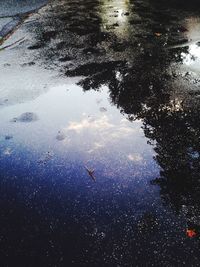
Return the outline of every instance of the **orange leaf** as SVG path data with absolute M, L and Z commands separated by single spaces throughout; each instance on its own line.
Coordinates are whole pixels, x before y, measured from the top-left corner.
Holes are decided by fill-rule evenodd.
M 157 32 L 154 34 L 158 37 L 159 37 L 163 34 L 158 32 Z

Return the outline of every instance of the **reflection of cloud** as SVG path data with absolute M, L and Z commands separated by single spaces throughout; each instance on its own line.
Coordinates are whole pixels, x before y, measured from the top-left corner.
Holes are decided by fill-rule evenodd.
M 109 117 L 106 115 L 104 115 L 97 119 L 91 118 L 85 118 L 79 122 L 74 121 L 70 122 L 68 128 L 67 126 L 66 131 L 74 131 L 78 134 L 84 133 L 82 132 L 86 129 L 88 133 L 95 134 L 101 133 L 102 136 L 102 133 L 105 137 L 115 139 L 123 138 L 132 134 L 139 130 L 141 128 L 134 128 L 127 126 L 126 122 L 128 122 L 126 120 L 122 120 L 121 119 L 120 124 L 114 125 L 116 124 L 111 123 Z
M 187 37 L 188 40 L 199 41 L 200 24 L 200 20 L 199 16 L 193 16 L 188 18 L 187 17 L 186 24 L 187 32 L 185 33 Z
M 189 46 L 189 53 L 181 53 L 181 54 L 183 61 L 184 64 L 189 65 L 193 64 L 195 61 L 199 61 L 200 59 L 200 46 L 196 44 L 193 44 Z
M 139 154 L 130 154 L 126 157 L 131 161 L 136 162 L 142 162 L 143 161 L 143 157 Z
M 86 152 L 91 153 L 92 153 L 104 147 L 106 145 L 104 145 L 100 143 L 95 142 L 93 148 Z
M 127 127 L 123 126 L 118 128 L 109 135 L 114 139 L 120 139 L 122 137 L 126 137 L 136 132 L 136 130 L 130 127 Z
M 100 130 L 107 129 L 114 127 L 114 125 L 110 123 L 108 117 L 104 115 L 100 118 L 96 120 L 90 118 L 86 119 L 81 120 L 83 121 L 77 122 L 70 122 L 70 124 L 67 128 L 67 130 L 71 130 L 76 132 L 79 133 L 83 130 L 88 129 L 94 130 L 96 129 Z
M 87 153 L 94 153 L 100 151 L 110 149 L 114 143 L 118 143 L 124 140 L 126 144 L 131 137 L 131 140 L 133 136 L 137 137 L 141 130 L 141 124 L 138 120 L 133 124 L 127 121 L 127 119 L 123 120 L 116 121 L 113 117 L 106 114 L 102 114 L 95 118 L 93 117 L 88 117 L 84 116 L 80 121 L 70 121 L 67 127 L 60 131 L 61 135 L 61 140 L 63 136 L 66 137 L 64 141 L 70 140 L 70 144 L 75 143 L 79 148 L 79 143 Z
M 120 35 L 124 35 L 128 26 L 128 15 L 130 6 L 129 0 L 120 1 L 118 0 L 113 0 L 107 1 L 103 0 L 102 2 L 100 15 L 102 19 L 102 25 L 104 29 L 109 29 L 109 27 L 110 25 L 112 30 L 112 25 L 118 24 L 117 25 L 117 27 L 113 29 L 115 32 L 116 33 L 120 33 Z
M 170 101 L 171 107 L 171 109 L 169 110 L 174 111 L 183 111 L 183 106 L 182 105 L 183 101 L 180 99 L 176 98 Z
M 104 145 L 100 143 L 95 142 L 94 144 L 94 148 L 98 149 L 104 147 Z
M 175 99 L 170 100 L 169 104 L 165 105 L 158 110 L 160 111 L 164 110 L 167 111 L 174 112 L 183 111 L 183 100 L 178 98 L 178 97 L 173 98 Z
M 62 144 L 71 145 L 76 148 L 77 151 L 81 150 L 88 154 L 101 154 L 106 155 L 112 151 L 117 149 L 117 153 L 123 149 L 132 146 L 141 135 L 141 124 L 138 120 L 134 123 L 131 123 L 126 120 L 116 120 L 116 118 L 107 114 L 99 114 L 97 118 L 84 116 L 78 121 L 73 121 L 69 122 L 68 126 L 60 130 L 60 133 L 62 133 L 61 138 L 62 140 L 62 136 L 67 137 L 63 140 Z M 139 162 L 139 156 L 135 156 L 134 160 Z M 130 143 L 130 146 L 127 144 Z
M 190 71 L 199 75 L 200 65 L 200 42 L 199 44 L 200 36 L 200 19 L 199 17 L 191 16 L 193 17 L 188 17 L 186 20 L 186 25 L 185 25 L 187 30 L 184 34 L 188 41 L 188 43 L 184 44 L 183 47 L 188 47 L 186 52 L 182 52 L 181 55 L 183 63 L 183 67 L 187 72 Z

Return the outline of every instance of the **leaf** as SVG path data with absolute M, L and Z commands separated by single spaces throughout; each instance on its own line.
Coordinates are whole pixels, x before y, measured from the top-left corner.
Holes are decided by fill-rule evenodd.
M 195 229 L 187 229 L 186 231 L 186 235 L 191 238 L 193 238 L 197 236 L 197 233 Z
M 156 31 L 155 36 L 159 37 L 163 35 L 161 34 L 163 33 L 157 32 Z

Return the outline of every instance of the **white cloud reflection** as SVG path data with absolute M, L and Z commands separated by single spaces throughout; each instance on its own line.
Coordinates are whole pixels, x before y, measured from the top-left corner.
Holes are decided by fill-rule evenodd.
M 143 161 L 143 157 L 139 154 L 129 154 L 128 156 L 127 154 L 127 158 L 131 161 L 134 162 L 139 163 Z
M 90 118 L 85 118 L 79 122 L 74 121 L 70 122 L 68 127 L 67 128 L 68 131 L 74 131 L 77 133 L 81 133 L 83 130 L 88 129 L 92 131 L 97 130 L 102 130 L 109 129 L 114 127 L 114 125 L 110 123 L 108 117 L 105 115 L 99 118 L 100 119 L 96 119 L 89 117 Z
M 97 118 L 96 119 L 91 117 L 85 118 L 84 118 L 80 121 L 71 121 L 65 131 L 69 132 L 73 132 L 73 131 L 77 134 L 83 134 L 87 129 L 87 133 L 93 135 L 91 134 L 97 135 L 101 134 L 105 135 L 109 134 L 108 137 L 111 137 L 115 139 L 123 138 L 128 136 L 134 133 L 140 129 L 140 127 L 134 127 L 134 128 L 127 125 L 127 120 L 122 120 L 118 123 L 111 122 L 111 118 L 110 118 L 106 115 L 102 115 L 101 117 Z
M 119 143 L 136 142 L 137 137 L 141 135 L 141 123 L 140 121 L 132 123 L 129 122 L 125 119 L 115 121 L 113 117 L 103 114 L 96 118 L 83 116 L 82 120 L 78 121 L 71 121 L 66 128 L 62 130 L 62 135 L 64 135 L 67 140 L 71 139 L 71 143 L 76 143 L 76 144 L 80 143 L 83 148 L 84 145 L 86 153 L 93 153 L 103 149 L 105 149 L 111 146 L 115 143 Z M 133 138 L 135 139 L 133 142 Z
M 183 61 L 184 64 L 189 65 L 199 62 L 198 63 L 200 62 L 200 46 L 197 44 L 193 44 L 189 46 L 189 50 L 188 52 L 190 53 L 181 53 L 181 54 Z

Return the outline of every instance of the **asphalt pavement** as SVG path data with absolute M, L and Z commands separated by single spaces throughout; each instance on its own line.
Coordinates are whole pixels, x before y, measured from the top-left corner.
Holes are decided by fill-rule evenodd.
M 29 14 L 32 13 L 40 8 L 46 3 L 47 3 L 47 0 L 36 0 L 32 1 L 22 0 L 9 0 L 7 1 L 1 1 L 0 4 L 0 41 L 8 36 L 17 27 L 22 23 L 24 18 Z

